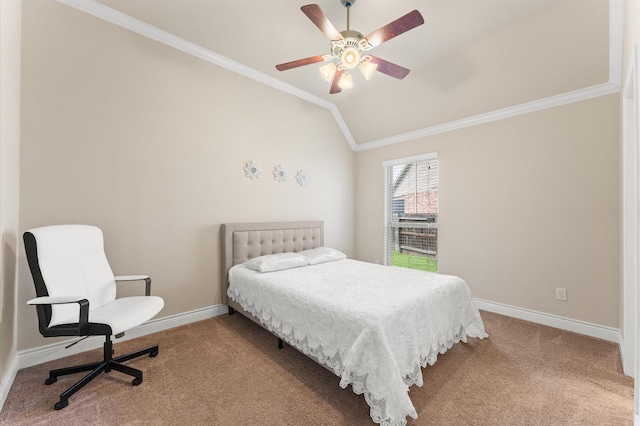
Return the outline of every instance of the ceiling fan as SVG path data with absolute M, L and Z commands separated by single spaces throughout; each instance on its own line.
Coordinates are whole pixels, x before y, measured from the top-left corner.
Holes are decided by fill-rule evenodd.
M 328 62 L 320 68 L 321 73 L 326 80 L 331 82 L 330 95 L 352 87 L 351 71 L 357 67 L 361 70 L 367 81 L 376 70 L 395 78 L 402 79 L 408 74 L 410 70 L 380 58 L 367 54 L 367 51 L 395 37 L 424 23 L 424 19 L 419 11 L 415 10 L 405 15 L 364 37 L 362 33 L 349 29 L 350 8 L 357 0 L 339 0 L 347 9 L 347 30 L 339 32 L 317 4 L 310 4 L 301 7 L 302 12 L 320 29 L 331 42 L 331 54 L 319 55 L 276 65 L 277 70 L 282 71 L 314 63 Z

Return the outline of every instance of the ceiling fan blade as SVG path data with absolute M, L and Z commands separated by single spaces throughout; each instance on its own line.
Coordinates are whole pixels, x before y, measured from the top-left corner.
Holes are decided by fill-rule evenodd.
M 398 79 L 402 79 L 408 75 L 410 71 L 409 69 L 403 67 L 380 58 L 372 56 L 370 62 L 377 65 L 376 70 L 390 76 Z
M 365 37 L 371 46 L 375 47 L 391 39 L 424 23 L 424 20 L 419 11 L 415 10 L 375 31 Z
M 329 93 L 332 94 L 340 93 L 341 91 L 341 87 L 340 89 L 339 82 L 341 77 L 344 72 L 344 70 L 337 70 L 335 74 L 332 83 L 331 88 Z
M 322 31 L 329 40 L 342 40 L 343 38 L 342 34 L 339 32 L 317 4 L 309 4 L 301 7 L 302 12 Z
M 314 56 L 285 63 L 277 65 L 276 64 L 276 68 L 280 71 L 288 70 L 294 68 L 324 61 L 323 55 L 317 55 L 319 56 Z

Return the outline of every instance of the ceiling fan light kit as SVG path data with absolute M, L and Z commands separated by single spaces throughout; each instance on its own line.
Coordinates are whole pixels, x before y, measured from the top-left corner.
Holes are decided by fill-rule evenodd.
M 337 69 L 335 62 L 328 62 L 328 63 L 320 67 L 319 69 L 323 77 L 327 82 L 331 82 L 333 79 Z
M 369 61 L 362 61 L 359 68 L 366 80 L 370 79 L 377 68 L 377 65 Z
M 343 73 L 340 79 L 338 84 L 341 89 L 349 89 L 353 87 L 353 84 L 351 74 L 347 72 Z
M 302 12 L 320 29 L 331 42 L 331 54 L 319 55 L 277 65 L 276 68 L 281 71 L 320 62 L 328 62 L 319 69 L 323 78 L 331 83 L 330 94 L 339 93 L 343 89 L 347 89 L 353 87 L 351 71 L 358 67 L 367 80 L 371 78 L 374 72 L 378 71 L 398 79 L 403 79 L 409 73 L 408 69 L 371 55 L 364 53 L 367 51 L 399 35 L 424 23 L 424 19 L 417 10 L 411 12 L 364 37 L 362 33 L 350 29 L 350 8 L 356 1 L 339 0 L 347 9 L 347 30 L 339 32 L 317 4 L 306 5 L 301 7 Z

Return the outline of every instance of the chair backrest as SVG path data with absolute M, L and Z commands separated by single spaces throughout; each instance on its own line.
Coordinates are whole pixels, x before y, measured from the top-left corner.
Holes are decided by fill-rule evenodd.
M 81 296 L 90 302 L 90 311 L 116 299 L 115 279 L 104 252 L 103 235 L 99 228 L 87 225 L 56 225 L 31 229 L 24 233 L 24 238 L 26 253 L 36 289 L 37 296 Z M 73 317 L 77 323 L 79 308 L 77 304 L 53 305 L 50 309 L 38 310 L 39 315 L 44 314 L 46 318 L 40 318 L 40 325 L 46 327 L 66 323 Z

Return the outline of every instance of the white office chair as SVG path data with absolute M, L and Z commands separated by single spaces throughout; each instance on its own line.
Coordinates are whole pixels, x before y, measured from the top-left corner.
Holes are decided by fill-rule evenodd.
M 146 354 L 154 358 L 158 353 L 158 345 L 114 358 L 111 336 L 120 337 L 127 331 L 153 318 L 165 306 L 162 298 L 150 295 L 151 278 L 142 275 L 114 277 L 104 252 L 102 231 L 97 227 L 84 225 L 59 225 L 36 228 L 26 231 L 23 236 L 28 261 L 38 297 L 26 302 L 37 307 L 40 333 L 45 337 L 105 335 L 103 360 L 99 362 L 49 371 L 45 384 L 49 385 L 57 381 L 57 377 L 87 371 L 91 372 L 60 395 L 60 400 L 53 406 L 57 411 L 68 405 L 68 398 L 101 373 L 116 370 L 134 377 L 132 384 L 136 386 L 142 383 L 142 371 L 121 363 Z M 146 296 L 125 297 L 116 299 L 116 281 L 146 281 Z

